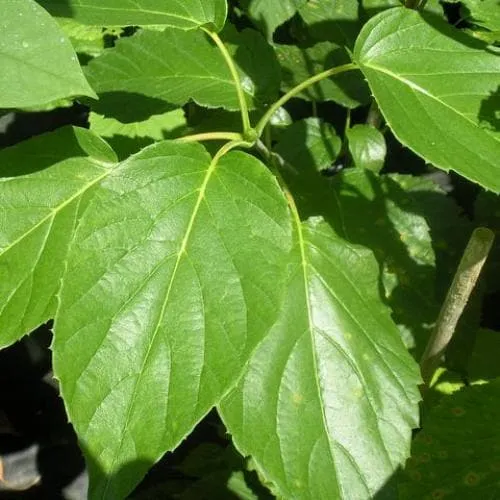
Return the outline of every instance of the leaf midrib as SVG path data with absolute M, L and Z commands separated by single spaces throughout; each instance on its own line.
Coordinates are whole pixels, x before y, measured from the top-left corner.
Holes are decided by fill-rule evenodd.
M 137 395 L 140 382 L 145 371 L 145 367 L 149 359 L 150 353 L 160 329 L 161 324 L 165 315 L 170 296 L 179 266 L 186 249 L 199 209 L 204 198 L 209 181 L 217 165 L 217 161 L 213 159 L 210 164 L 207 170 L 200 188 L 200 190 L 177 255 L 163 303 L 157 320 L 155 329 L 151 337 L 148 348 L 145 354 L 143 363 L 137 377 L 131 399 L 128 406 L 122 433 L 121 434 L 120 442 L 109 469 L 113 470 L 120 453 L 129 424 L 131 417 L 132 409 L 134 406 Z M 104 488 L 103 498 L 106 498 L 106 494 L 112 482 L 108 475 Z
M 478 123 L 467 117 L 458 110 L 424 88 L 414 82 L 395 73 L 384 67 L 368 63 L 361 63 L 362 66 L 387 75 L 399 81 L 414 90 L 432 99 L 453 112 L 460 117 L 468 122 L 479 130 L 485 130 L 480 127 Z M 499 143 L 495 136 L 490 136 Z

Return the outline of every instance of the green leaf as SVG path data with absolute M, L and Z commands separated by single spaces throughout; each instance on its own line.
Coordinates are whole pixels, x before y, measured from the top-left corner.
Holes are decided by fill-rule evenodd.
M 347 135 L 350 153 L 354 162 L 357 167 L 378 172 L 383 168 L 387 150 L 384 136 L 381 132 L 372 126 L 358 124 L 347 131 Z
M 295 122 L 284 131 L 279 142 L 274 150 L 284 158 L 289 158 L 293 161 L 292 166 L 297 165 L 297 169 L 304 164 L 319 172 L 329 167 L 336 159 L 341 149 L 342 145 L 341 139 L 337 136 L 332 126 L 315 118 L 307 118 L 309 119 Z
M 311 36 L 317 40 L 333 42 L 341 46 L 353 47 L 358 33 L 360 29 L 359 16 L 359 7 L 358 2 L 350 0 L 316 0 L 308 2 L 299 9 L 300 15 L 309 28 Z
M 115 168 L 110 176 L 101 183 L 83 212 L 67 261 L 55 324 L 54 365 L 69 415 L 89 460 L 91 498 L 124 498 L 151 466 L 168 450 L 173 450 L 234 383 L 255 346 L 276 319 L 283 288 L 284 260 L 289 252 L 291 233 L 286 201 L 275 179 L 258 159 L 240 152 L 228 153 L 216 166 L 201 145 L 163 142 L 148 147 Z
M 240 4 L 257 26 L 259 26 L 268 39 L 271 39 L 275 29 L 289 19 L 294 16 L 298 9 L 307 3 L 307 0 L 281 0 L 278 2 L 271 2 L 268 0 L 240 0 Z
M 498 0 L 461 0 L 461 2 L 464 7 L 464 18 L 477 25 L 493 31 L 500 31 L 500 12 Z
M 275 51 L 282 68 L 282 90 L 286 92 L 313 75 L 332 67 L 350 62 L 349 58 L 345 50 L 331 43 L 324 42 L 305 49 L 290 45 L 275 45 Z M 338 75 L 330 79 L 325 79 L 309 87 L 299 94 L 301 98 L 314 101 L 332 101 L 349 108 L 354 108 L 369 101 L 370 95 L 365 81 L 358 72 L 350 72 Z
M 239 110 L 239 105 L 235 85 L 225 61 L 217 48 L 203 32 L 168 29 L 163 32 L 144 30 L 131 37 L 119 40 L 114 48 L 106 50 L 102 55 L 92 60 L 86 68 L 87 76 L 99 94 L 114 93 L 138 93 L 150 97 L 160 99 L 175 105 L 182 105 L 191 99 L 204 106 L 213 107 L 223 107 L 230 110 Z M 245 94 L 251 107 L 255 105 L 255 100 L 270 94 L 274 97 L 279 85 L 279 77 L 268 58 L 272 56 L 272 51 L 258 35 L 249 29 L 237 36 L 233 34 L 230 39 L 240 43 L 232 48 L 237 61 L 244 70 L 240 71 Z M 252 49 L 258 50 L 262 65 L 256 64 L 256 55 Z M 167 53 L 168 57 L 160 56 Z
M 500 56 L 486 50 L 475 41 L 439 19 L 418 13 L 409 9 L 397 8 L 380 13 L 366 24 L 357 40 L 354 55 L 368 81 L 382 112 L 397 138 L 426 160 L 445 170 L 454 170 L 467 178 L 496 192 L 500 191 L 500 137 L 494 112 L 499 100 L 498 90 L 500 69 Z
M 139 122 L 129 123 L 123 123 L 113 118 L 108 118 L 95 113 L 90 113 L 89 120 L 91 130 L 105 139 L 113 148 L 121 160 L 124 159 L 146 146 L 151 144 L 156 141 L 178 137 L 185 130 L 187 125 L 183 109 L 178 109 L 158 115 L 154 115 L 147 119 Z
M 163 25 L 188 30 L 203 26 L 213 27 L 219 32 L 224 25 L 227 12 L 226 0 L 184 0 L 180 1 L 136 0 L 132 1 L 114 0 L 39 0 L 40 4 L 44 6 L 52 15 L 59 17 L 71 17 L 81 23 L 99 26 L 110 26 Z
M 59 287 L 68 246 L 74 228 L 76 215 L 83 195 L 94 188 L 97 182 L 110 172 L 109 166 L 116 159 L 114 154 L 104 142 L 85 129 L 66 128 L 24 142 L 0 152 L 0 253 L 0 346 L 5 347 L 53 317 L 55 310 L 55 296 Z
M 272 484 L 273 493 L 281 498 L 321 499 L 332 498 L 372 498 L 409 454 L 411 429 L 418 424 L 418 368 L 402 344 L 399 334 L 377 292 L 378 270 L 371 252 L 348 243 L 337 236 L 324 221 L 317 218 L 297 225 L 294 249 L 290 257 L 288 291 L 278 322 L 256 349 L 243 379 L 220 405 L 220 413 L 240 452 L 253 458 L 259 474 Z
M 2 5 L 2 23 L 0 31 L 0 108 L 17 108 L 44 105 L 56 100 L 80 95 L 96 97 L 86 80 L 78 63 L 76 55 L 70 43 L 55 21 L 34 0 L 3 0 Z
M 423 430 L 417 436 L 412 447 L 412 456 L 407 464 L 405 472 L 405 481 L 400 484 L 400 499 L 452 498 L 459 500 L 465 500 L 473 498 L 497 498 L 500 478 L 500 439 L 498 431 L 498 422 L 500 418 L 500 378 L 488 384 L 471 386 L 442 399 L 441 403 L 426 417 Z

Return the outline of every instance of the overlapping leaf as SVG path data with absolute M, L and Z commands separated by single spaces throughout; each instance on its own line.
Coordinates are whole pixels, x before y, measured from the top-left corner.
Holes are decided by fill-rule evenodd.
M 0 303 L 0 345 L 5 347 L 55 315 L 55 295 L 58 290 L 68 246 L 74 229 L 75 220 L 82 197 L 110 172 L 110 167 L 116 159 L 113 153 L 106 144 L 86 130 L 67 128 L 25 142 L 0 152 Z
M 407 463 L 405 480 L 401 482 L 399 498 L 403 500 L 430 498 L 454 498 L 458 499 L 481 498 L 494 498 L 498 496 L 500 476 L 500 439 L 498 431 L 498 421 L 500 417 L 500 378 L 487 384 L 471 386 L 442 399 L 440 405 L 433 410 L 424 421 L 424 428 L 417 436 L 412 447 L 412 457 Z
M 500 192 L 500 139 L 498 121 L 494 111 L 499 103 L 500 67 L 500 57 L 441 20 L 406 9 L 396 8 L 382 13 L 370 20 L 364 27 L 356 43 L 354 55 L 364 73 L 386 119 L 398 139 L 428 161 L 445 170 L 451 169 L 493 191 Z
M 161 114 L 154 115 L 147 119 L 139 122 L 129 123 L 123 123 L 113 118 L 108 118 L 92 112 L 89 117 L 90 129 L 107 140 L 121 160 L 124 159 L 130 155 L 137 152 L 144 147 L 151 144 L 156 141 L 173 138 L 179 135 L 186 127 L 186 121 L 183 109 L 178 109 Z
M 0 108 L 11 108 L 43 105 L 59 99 L 81 95 L 95 97 L 95 94 L 84 77 L 71 44 L 57 24 L 34 0 L 3 0 L 0 27 Z
M 120 165 L 99 186 L 81 218 L 68 259 L 55 326 L 54 365 L 70 417 L 90 460 L 91 495 L 96 498 L 122 498 L 134 487 L 150 466 L 168 450 L 173 450 L 194 426 L 234 383 L 253 349 L 275 320 L 283 289 L 284 260 L 289 250 L 291 230 L 285 200 L 274 178 L 258 160 L 243 153 L 229 153 L 216 166 L 201 145 L 163 142 L 149 147 Z
M 385 139 L 382 133 L 377 129 L 368 125 L 358 124 L 347 131 L 347 135 L 350 152 L 355 165 L 361 168 L 365 168 L 372 171 L 379 172 L 383 167 L 387 150 Z
M 300 7 L 306 4 L 308 0 L 281 0 L 278 2 L 271 2 L 268 0 L 241 0 L 241 4 L 251 19 L 258 25 L 268 38 L 271 38 L 277 27 L 292 17 Z
M 409 452 L 412 427 L 417 426 L 419 370 L 403 346 L 399 334 L 377 292 L 378 269 L 371 253 L 340 239 L 324 221 L 314 219 L 297 225 L 295 247 L 289 262 L 288 292 L 279 320 L 254 353 L 244 378 L 221 404 L 220 412 L 237 448 L 245 455 L 251 456 L 259 472 L 272 486 L 273 492 L 279 497 L 300 499 L 373 498 L 399 465 L 403 463 Z
M 317 43 L 312 47 L 303 49 L 292 45 L 276 45 L 276 54 L 282 68 L 282 90 L 287 91 L 314 75 L 329 68 L 349 62 L 349 57 L 343 49 L 331 43 Z M 319 102 L 326 101 L 334 101 L 348 108 L 354 108 L 369 101 L 369 92 L 366 83 L 358 72 L 349 72 L 344 74 L 339 74 L 329 79 L 325 79 L 309 87 L 298 95 L 302 98 Z
M 310 1 L 300 7 L 299 12 L 301 16 L 310 29 L 311 36 L 317 40 L 328 41 L 344 46 L 353 47 L 355 42 L 356 36 L 360 29 L 359 12 L 359 3 L 351 0 L 316 0 Z
M 184 29 L 191 29 L 206 25 L 212 25 L 218 32 L 224 26 L 227 10 L 226 0 L 167 0 L 163 1 L 153 0 L 38 0 L 52 15 L 62 17 L 71 17 L 82 23 L 99 26 L 156 25 L 164 25 Z
M 223 107 L 230 110 L 239 110 L 239 105 L 234 81 L 224 59 L 217 48 L 202 31 L 187 32 L 180 30 L 168 29 L 163 32 L 153 31 L 143 31 L 130 38 L 120 40 L 115 48 L 107 50 L 99 57 L 90 62 L 86 70 L 87 77 L 99 94 L 115 92 L 138 93 L 177 105 L 185 104 L 189 99 L 194 99 L 199 104 L 210 107 Z M 256 98 L 276 92 L 279 85 L 279 73 L 273 72 L 272 51 L 255 32 L 248 31 L 234 36 L 230 40 L 239 39 L 242 45 L 232 46 L 240 69 L 245 93 L 251 107 Z M 260 59 L 260 64 L 256 66 L 254 58 L 258 52 Z M 250 48 L 244 48 L 245 44 L 250 44 Z M 263 68 L 270 69 L 266 73 Z

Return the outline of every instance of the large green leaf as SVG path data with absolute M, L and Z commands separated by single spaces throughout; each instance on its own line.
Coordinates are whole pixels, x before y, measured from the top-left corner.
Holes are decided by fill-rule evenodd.
M 370 20 L 364 27 L 357 40 L 354 55 L 361 68 L 386 119 L 398 139 L 428 161 L 445 170 L 451 169 L 493 191 L 500 192 L 500 137 L 498 123 L 495 113 L 500 99 L 498 92 L 500 81 L 500 57 L 439 19 L 404 8 L 396 8 L 381 13 Z
M 67 261 L 55 324 L 54 365 L 69 415 L 89 460 L 92 498 L 122 498 L 134 487 L 150 466 L 168 450 L 174 449 L 199 421 L 233 385 L 256 344 L 274 322 L 282 296 L 286 256 L 289 251 L 291 233 L 286 201 L 274 178 L 260 161 L 242 152 L 228 153 L 216 166 L 201 145 L 163 142 L 150 146 L 120 165 L 99 185 L 81 218 Z
M 335 66 L 349 62 L 349 57 L 343 49 L 331 43 L 323 42 L 308 48 L 301 48 L 291 45 L 275 45 L 276 54 L 282 68 L 282 90 L 287 91 L 309 78 L 320 72 Z M 369 101 L 370 95 L 366 83 L 359 72 L 349 72 L 344 74 L 340 74 L 328 79 L 322 80 L 302 91 L 298 96 L 308 100 L 319 101 L 334 101 L 348 108 L 354 108 Z
M 500 435 L 498 431 L 498 424 L 500 417 L 500 378 L 488 384 L 471 386 L 442 399 L 440 404 L 425 418 L 423 430 L 418 434 L 412 446 L 412 456 L 406 467 L 406 480 L 401 483 L 399 498 L 416 500 L 442 498 L 465 500 L 476 498 L 493 499 L 498 498 L 500 478 Z
M 226 0 L 139 0 L 38 0 L 52 15 L 62 17 L 71 17 L 82 23 L 101 26 L 154 25 L 163 25 L 185 29 L 191 29 L 206 25 L 215 28 L 218 32 L 224 26 L 227 10 Z
M 280 498 L 311 499 L 372 498 L 409 454 L 412 427 L 418 425 L 418 368 L 404 347 L 398 332 L 377 292 L 378 270 L 371 252 L 348 243 L 335 235 L 325 222 L 317 218 L 297 225 L 295 246 L 289 261 L 288 293 L 278 321 L 256 350 L 243 379 L 221 404 L 220 413 L 240 453 L 251 456 L 259 472 L 272 486 L 273 492 Z
M 0 108 L 12 108 L 44 105 L 54 100 L 81 95 L 95 97 L 95 94 L 85 79 L 71 44 L 57 24 L 34 0 L 2 0 L 2 22 L 0 33 Z
M 106 51 L 99 57 L 92 60 L 86 69 L 87 76 L 98 93 L 138 93 L 182 106 L 190 99 L 194 99 L 199 104 L 210 107 L 222 107 L 232 110 L 239 109 L 235 84 L 225 61 L 217 48 L 202 31 L 187 32 L 175 29 L 168 29 L 163 32 L 145 30 L 132 37 L 119 40 L 115 47 Z M 232 34 L 231 41 L 237 40 L 241 43 L 232 47 L 239 66 L 244 89 L 250 105 L 254 105 L 254 97 L 276 93 L 279 85 L 279 75 L 268 60 L 272 53 L 264 40 L 255 33 L 248 30 L 239 35 Z M 255 53 L 260 55 L 260 65 L 255 64 Z M 245 44 L 250 44 L 250 49 L 244 48 Z
M 109 167 L 116 158 L 114 154 L 104 142 L 84 129 L 65 128 L 53 133 L 41 136 L 0 152 L 0 272 L 0 347 L 8 345 L 55 315 L 55 295 L 58 291 L 68 245 L 74 229 L 75 219 L 82 196 L 110 171 Z
M 306 4 L 308 0 L 280 0 L 279 2 L 266 0 L 240 0 L 240 3 L 246 11 L 248 15 L 262 30 L 268 38 L 271 38 L 273 33 L 277 27 L 292 17 L 300 7 Z

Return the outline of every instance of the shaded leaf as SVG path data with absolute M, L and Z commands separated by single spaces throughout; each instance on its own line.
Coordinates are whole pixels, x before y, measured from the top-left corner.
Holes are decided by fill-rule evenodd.
M 334 234 L 327 224 L 317 218 L 296 226 L 295 247 L 290 257 L 288 291 L 278 322 L 260 343 L 251 360 L 244 378 L 220 405 L 220 413 L 240 453 L 252 457 L 261 476 L 272 483 L 272 490 L 278 497 L 307 499 L 332 498 L 372 498 L 409 454 L 411 428 L 417 425 L 419 396 L 417 386 L 419 379 L 418 368 L 403 346 L 399 334 L 377 292 L 377 267 L 371 252 L 351 245 Z
M 500 191 L 500 168 L 498 162 L 500 155 L 500 139 L 498 133 L 498 120 L 491 111 L 499 100 L 500 57 L 488 51 L 480 44 L 439 19 L 404 8 L 396 8 L 384 12 L 373 18 L 365 25 L 357 40 L 354 55 L 368 81 L 383 114 L 397 138 L 426 160 L 445 170 L 451 169 L 493 191 Z
M 177 137 L 180 133 L 186 129 L 186 120 L 182 108 L 158 115 L 154 115 L 143 121 L 131 123 L 123 123 L 113 118 L 108 118 L 95 113 L 90 113 L 89 120 L 91 130 L 107 140 L 121 159 L 125 159 L 130 155 L 137 152 L 144 147 L 156 141 Z
M 192 29 L 200 26 L 211 25 L 219 32 L 224 25 L 227 12 L 226 0 L 187 0 L 177 1 L 139 0 L 38 0 L 52 15 L 60 17 L 71 17 L 81 23 L 99 26 L 156 25 L 164 25 L 184 29 Z
M 462 5 L 465 7 L 465 18 L 475 24 L 496 32 L 500 31 L 500 6 L 497 0 L 461 0 Z
M 383 168 L 387 150 L 384 136 L 379 130 L 371 126 L 358 124 L 347 131 L 347 135 L 350 152 L 354 163 L 357 167 L 378 172 Z
M 110 167 L 116 159 L 113 153 L 103 141 L 84 129 L 64 128 L 52 133 L 41 136 L 0 151 L 0 265 L 0 346 L 5 347 L 53 317 L 56 305 L 55 296 L 58 291 L 68 246 L 73 232 L 79 207 L 82 197 L 110 172 Z
M 306 4 L 308 0 L 281 0 L 278 2 L 271 2 L 268 0 L 240 0 L 240 4 L 254 23 L 261 28 L 262 31 L 270 40 L 276 28 L 292 17 L 300 7 Z
M 280 141 L 274 150 L 284 158 L 292 159 L 292 166 L 297 165 L 295 168 L 299 168 L 305 164 L 318 172 L 328 168 L 336 159 L 341 149 L 342 144 L 340 139 L 331 125 L 314 118 L 310 118 L 305 120 L 295 122 L 285 130 L 281 136 Z
M 500 418 L 500 378 L 488 384 L 471 386 L 442 399 L 440 404 L 428 415 L 424 422 L 424 429 L 417 436 L 412 447 L 412 456 L 406 465 L 405 480 L 400 486 L 400 499 L 424 500 L 438 498 L 468 499 L 473 498 L 495 498 L 499 493 L 500 469 L 500 436 L 498 432 L 498 422 Z
M 0 108 L 14 108 L 44 105 L 56 100 L 81 95 L 95 97 L 95 94 L 84 77 L 71 44 L 55 21 L 34 0 L 3 0 L 2 5 L 2 20 L 0 26 Z
M 359 3 L 351 0 L 316 0 L 308 2 L 298 10 L 302 18 L 309 27 L 311 36 L 318 40 L 332 42 L 341 46 L 353 47 L 358 33 L 361 27 L 359 20 Z
M 469 382 L 488 381 L 500 377 L 500 366 L 498 362 L 498 355 L 500 352 L 500 332 L 487 329 L 479 329 L 476 336 L 475 342 L 469 362 L 467 373 Z
M 123 498 L 166 451 L 174 449 L 231 387 L 253 349 L 275 320 L 282 294 L 283 260 L 289 251 L 290 227 L 286 202 L 273 176 L 258 160 L 244 153 L 228 153 L 216 166 L 201 145 L 163 142 L 150 146 L 121 164 L 101 183 L 82 214 L 67 262 L 55 324 L 54 365 L 69 415 L 89 460 L 91 498 Z
M 333 44 L 324 42 L 316 44 L 312 47 L 303 49 L 292 45 L 276 45 L 275 48 L 277 56 L 282 68 L 282 90 L 287 91 L 314 75 L 329 68 L 349 62 L 348 54 L 341 48 Z M 349 72 L 344 74 L 339 74 L 332 78 L 322 80 L 304 90 L 298 96 L 307 100 L 318 101 L 333 101 L 346 107 L 353 108 L 369 101 L 369 92 L 366 83 L 358 72 Z

